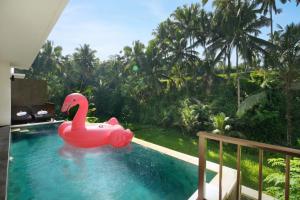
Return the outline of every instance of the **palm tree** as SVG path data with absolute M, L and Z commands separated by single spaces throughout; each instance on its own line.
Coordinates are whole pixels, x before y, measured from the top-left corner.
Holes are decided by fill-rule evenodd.
M 238 9 L 236 14 L 236 18 L 233 35 L 232 42 L 235 47 L 236 51 L 236 61 L 237 83 L 237 89 L 238 107 L 240 107 L 241 98 L 240 83 L 239 57 L 241 56 L 246 63 L 252 64 L 253 60 L 256 56 L 256 51 L 265 52 L 265 50 L 261 47 L 267 47 L 271 44 L 257 36 L 261 33 L 260 29 L 265 26 L 269 25 L 269 20 L 263 16 L 259 18 L 257 16 L 257 12 L 255 8 L 256 6 L 255 4 L 251 4 L 244 2 L 237 6 Z
M 193 4 L 190 6 L 185 6 L 178 8 L 171 16 L 172 21 L 176 30 L 179 30 L 178 38 L 175 38 L 172 44 L 177 44 L 173 49 L 182 49 L 176 54 L 174 54 L 177 58 L 181 58 L 182 61 L 184 61 L 185 69 L 190 69 L 187 71 L 193 71 L 192 77 L 202 76 L 202 81 L 207 95 L 209 95 L 213 82 L 214 67 L 216 63 L 220 61 L 220 57 L 213 57 L 211 52 L 207 52 L 207 46 L 209 39 L 211 36 L 211 25 L 212 13 L 206 11 L 200 7 L 200 4 Z M 203 52 L 203 61 L 198 57 L 199 49 Z M 180 81 L 185 82 L 178 76 L 176 80 L 178 84 Z M 178 67 L 178 61 L 177 63 L 177 70 L 174 71 L 179 72 Z M 172 31 L 170 35 L 175 34 Z M 201 75 L 199 73 L 201 70 Z M 180 52 L 182 54 L 178 54 Z M 191 69 L 187 68 L 190 67 Z
M 227 75 L 228 83 L 230 79 L 231 65 L 232 44 L 230 38 L 228 37 L 230 32 L 232 31 L 231 26 L 230 24 L 226 24 L 225 22 L 230 22 L 230 21 L 227 17 L 229 16 L 230 10 L 233 8 L 227 7 L 230 5 L 230 1 L 228 0 L 228 4 L 224 4 L 223 5 L 224 1 L 214 1 L 213 4 L 216 8 L 213 14 L 213 16 L 211 20 L 210 35 L 209 39 L 207 43 L 207 48 L 206 48 L 209 54 L 215 54 L 217 58 L 221 60 L 223 57 L 224 61 L 224 65 L 227 59 L 227 71 L 226 69 Z
M 208 44 L 212 35 L 212 21 L 213 15 L 211 12 L 207 12 L 203 9 L 199 9 L 197 13 L 196 14 L 196 19 L 195 17 L 193 36 L 194 34 L 195 41 L 192 47 L 193 49 L 195 48 L 202 49 L 203 60 L 201 63 L 200 67 L 202 72 L 203 70 L 203 74 L 201 74 L 203 86 L 206 92 L 206 95 L 209 96 L 211 92 L 211 90 L 214 80 L 214 69 L 216 64 L 221 61 L 221 56 L 217 57 L 214 53 L 210 52 L 208 52 L 207 47 Z
M 275 14 L 280 14 L 282 10 L 278 8 L 277 9 L 276 0 L 257 0 L 257 3 L 262 5 L 261 6 L 260 9 L 263 14 L 266 15 L 268 12 L 271 20 L 270 30 L 270 34 L 271 42 L 273 42 L 273 12 L 274 10 Z M 280 2 L 284 4 L 288 1 L 290 2 L 292 0 L 280 0 Z M 298 7 L 300 0 L 295 0 L 295 1 Z
M 279 31 L 274 31 L 274 42 L 275 48 L 269 48 L 269 52 L 265 57 L 265 64 L 267 69 L 271 68 L 277 71 L 279 75 L 278 77 L 281 84 L 279 89 L 284 91 L 286 103 L 286 122 L 287 126 L 286 135 L 286 139 L 287 145 L 292 145 L 292 134 L 293 128 L 292 119 L 292 115 L 293 90 L 300 90 L 300 37 L 300 24 L 290 24 L 285 27 L 284 30 L 281 26 Z M 242 105 L 238 111 L 238 116 L 242 116 L 246 112 L 262 101 L 268 97 L 265 91 L 263 91 L 256 94 L 250 96 L 243 101 Z M 269 80 L 272 82 L 273 80 Z
M 282 28 L 274 34 L 274 43 L 277 47 L 271 50 L 273 50 L 270 56 L 266 58 L 266 62 L 268 66 L 270 66 L 279 71 L 279 77 L 283 84 L 282 86 L 285 94 L 286 104 L 286 115 L 287 129 L 286 136 L 288 145 L 292 144 L 292 112 L 293 90 L 299 90 L 300 72 L 300 24 L 289 24 L 284 29 Z
M 210 50 L 214 52 L 218 51 L 219 55 L 223 53 L 227 57 L 229 70 L 230 68 L 231 51 L 235 48 L 236 57 L 237 87 L 237 104 L 239 108 L 241 100 L 240 83 L 240 78 L 239 59 L 241 58 L 251 65 L 256 52 L 265 52 L 263 46 L 269 46 L 270 43 L 258 37 L 261 28 L 269 24 L 269 21 L 266 17 L 262 16 L 258 18 L 257 16 L 258 12 L 256 9 L 256 4 L 252 3 L 237 1 L 228 1 L 227 5 L 221 4 L 218 5 L 222 7 L 216 8 L 216 17 L 218 24 L 215 24 L 217 30 L 215 35 L 210 42 L 211 42 Z M 224 12 L 224 6 L 226 6 L 226 10 Z
M 201 8 L 197 14 L 195 21 L 195 29 L 193 33 L 196 41 L 195 40 L 194 47 L 198 47 L 199 45 L 204 49 L 203 51 L 205 57 L 208 52 L 207 51 L 207 44 L 211 35 L 212 29 L 211 31 L 212 26 L 212 24 L 211 26 L 213 16 L 211 12 L 206 12 L 203 8 L 202 10 Z
M 191 4 L 191 6 L 185 6 L 177 8 L 173 14 L 171 14 L 171 30 L 173 31 L 169 31 L 169 37 L 174 45 L 173 47 L 169 47 L 173 48 L 174 56 L 179 56 L 188 63 L 191 62 L 192 65 L 194 65 L 193 63 L 197 61 L 197 53 L 194 49 L 194 44 L 193 46 L 194 41 L 195 23 L 196 18 L 198 13 L 199 13 L 199 4 Z
M 89 77 L 92 73 L 99 61 L 96 57 L 96 50 L 92 50 L 89 45 L 85 44 L 82 47 L 80 44 L 80 47 L 75 49 L 75 53 L 73 55 L 73 59 L 77 68 L 78 71 L 79 69 L 80 78 L 80 82 L 79 91 L 83 91 L 83 90 L 86 86 L 89 79 Z
M 276 0 L 257 0 L 257 3 L 262 5 L 261 6 L 260 10 L 265 16 L 268 12 L 271 20 L 270 30 L 270 34 L 271 42 L 273 42 L 273 11 L 277 14 L 281 13 L 282 10 L 278 8 L 277 9 Z M 286 0 L 280 0 L 281 3 L 285 3 L 288 1 Z
M 43 73 L 47 73 L 61 71 L 62 64 L 63 60 L 62 51 L 62 47 L 60 46 L 54 46 L 53 42 L 48 40 L 43 46 L 35 59 L 29 72 L 27 72 L 27 76 L 39 76 Z M 40 77 L 43 79 L 46 77 Z
M 190 51 L 188 52 L 193 55 L 193 48 L 195 36 L 196 26 L 199 20 L 198 19 L 198 15 L 200 12 L 200 5 L 198 4 L 192 4 L 189 6 L 183 5 L 185 6 L 181 7 L 177 8 L 171 15 L 174 24 L 182 33 L 184 37 L 184 40 L 187 40 Z
M 173 13 L 172 17 L 161 23 L 154 34 L 156 36 L 157 44 L 160 50 L 160 54 L 162 55 L 162 60 L 161 62 L 164 73 L 160 74 L 163 76 L 163 81 L 169 83 L 166 85 L 174 85 L 176 89 L 185 88 L 187 93 L 189 91 L 186 80 L 190 77 L 195 75 L 196 67 L 199 61 L 198 52 L 193 49 L 193 45 L 190 45 L 192 35 L 182 28 L 187 26 L 185 22 L 190 23 L 180 18 L 180 21 L 178 16 L 184 18 L 182 13 L 188 13 L 190 12 L 181 11 L 182 8 L 177 8 L 177 19 Z

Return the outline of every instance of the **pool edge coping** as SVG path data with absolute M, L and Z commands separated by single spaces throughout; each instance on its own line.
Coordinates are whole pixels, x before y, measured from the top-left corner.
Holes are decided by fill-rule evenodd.
M 9 170 L 10 160 L 10 156 L 11 140 L 11 127 L 9 127 L 9 139 L 8 143 L 9 141 L 8 148 L 8 156 L 7 165 L 7 169 L 6 184 L 6 189 L 5 200 L 9 199 L 8 198 L 7 194 L 8 188 L 9 181 L 8 183 L 9 177 Z
M 20 128 L 29 127 L 41 125 L 53 124 L 60 123 L 64 122 L 64 120 L 55 120 L 53 121 L 46 122 L 30 123 L 23 124 L 11 125 L 10 127 L 11 129 L 16 128 Z

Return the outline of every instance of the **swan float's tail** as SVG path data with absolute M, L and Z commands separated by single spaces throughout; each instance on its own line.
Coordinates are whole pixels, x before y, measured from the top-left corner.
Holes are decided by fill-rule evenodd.
M 106 123 L 112 125 L 119 125 L 119 121 L 114 117 L 110 118 Z
M 114 147 L 121 148 L 119 147 L 124 147 L 130 143 L 133 137 L 133 133 L 128 129 L 124 130 L 116 130 L 111 133 L 110 138 L 110 144 Z

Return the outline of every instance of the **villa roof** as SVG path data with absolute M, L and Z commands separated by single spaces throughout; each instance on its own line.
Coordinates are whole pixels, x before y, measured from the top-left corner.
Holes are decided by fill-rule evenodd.
M 47 38 L 52 29 L 69 0 L 28 0 L 24 1 L 14 0 L 0 0 L 0 61 L 7 63 L 11 66 L 15 67 L 28 68 L 30 67 L 38 52 Z

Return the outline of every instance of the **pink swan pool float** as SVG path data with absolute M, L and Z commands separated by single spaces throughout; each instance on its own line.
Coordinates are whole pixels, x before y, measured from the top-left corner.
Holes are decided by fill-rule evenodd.
M 121 126 L 116 118 L 112 118 L 106 122 L 103 123 L 93 124 L 86 123 L 86 118 L 88 110 L 88 101 L 86 97 L 78 93 L 74 93 L 67 96 L 65 100 L 61 109 L 62 112 L 68 112 L 73 106 L 79 105 L 78 111 L 72 121 L 64 122 L 59 126 L 58 131 L 59 135 L 65 142 L 74 146 L 84 148 L 88 148 L 97 147 L 105 145 L 111 145 L 118 148 L 124 147 L 130 143 L 133 137 L 133 133 L 129 129 L 125 129 Z

